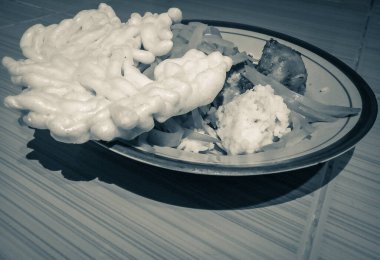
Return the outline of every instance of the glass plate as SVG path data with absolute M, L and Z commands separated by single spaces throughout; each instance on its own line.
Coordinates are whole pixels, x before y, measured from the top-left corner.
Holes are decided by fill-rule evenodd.
M 296 50 L 301 54 L 308 72 L 307 90 L 305 95 L 326 104 L 348 106 L 363 109 L 359 115 L 342 119 L 332 123 L 318 123 L 317 130 L 310 140 L 305 140 L 293 147 L 255 154 L 231 156 L 192 153 L 170 148 L 155 147 L 136 147 L 126 142 L 95 142 L 110 150 L 134 160 L 166 169 L 199 174 L 222 175 L 257 175 L 289 171 L 311 166 L 330 160 L 349 150 L 366 135 L 375 122 L 377 114 L 377 105 L 375 95 L 365 81 L 353 70 L 338 59 L 324 51 L 303 41 L 287 35 L 273 31 L 248 25 L 218 21 L 203 20 L 204 23 L 218 27 L 222 33 L 224 39 L 234 42 L 241 51 L 246 51 L 255 57 L 259 58 L 266 41 L 272 38 Z

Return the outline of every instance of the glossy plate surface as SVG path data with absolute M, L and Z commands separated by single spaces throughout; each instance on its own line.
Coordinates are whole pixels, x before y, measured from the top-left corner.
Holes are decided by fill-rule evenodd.
M 135 160 L 162 168 L 191 173 L 219 175 L 256 175 L 288 171 L 307 167 L 330 160 L 349 150 L 366 135 L 375 122 L 377 114 L 377 105 L 375 95 L 365 81 L 353 70 L 335 57 L 316 47 L 295 38 L 280 33 L 257 27 L 240 24 L 215 21 L 201 21 L 210 25 L 217 26 L 225 39 L 234 42 L 241 51 L 247 51 L 259 59 L 266 41 L 272 38 L 300 52 L 308 72 L 307 91 L 305 95 L 325 104 L 348 106 L 362 108 L 360 115 L 342 119 L 332 123 L 319 123 L 317 130 L 310 140 L 304 140 L 298 146 L 262 153 L 234 156 L 226 156 L 206 154 L 197 154 L 169 148 L 151 147 L 140 148 L 123 142 L 96 142 L 114 152 Z

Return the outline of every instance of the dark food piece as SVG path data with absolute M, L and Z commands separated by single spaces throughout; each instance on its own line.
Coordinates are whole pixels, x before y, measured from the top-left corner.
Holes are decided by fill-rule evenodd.
M 254 87 L 253 83 L 243 76 L 241 76 L 236 83 L 237 90 L 238 90 L 236 94 L 242 94 L 246 92 L 248 90 L 254 88 Z M 243 62 L 232 66 L 229 72 L 227 72 L 226 79 L 229 79 L 233 74 L 238 73 L 243 73 L 244 71 L 244 67 L 248 64 L 252 65 L 253 67 L 253 64 L 249 62 Z M 232 86 L 226 81 L 224 85 L 222 90 L 219 92 L 214 101 L 213 104 L 216 108 L 223 104 L 224 98 L 224 91 L 225 91 Z
M 237 84 L 237 86 L 239 89 L 241 94 L 245 93 L 248 90 L 253 88 L 254 86 L 249 80 L 242 76 L 241 76 Z M 232 66 L 230 70 L 227 74 L 227 78 L 231 77 L 232 74 L 237 73 L 242 73 L 245 71 L 244 67 L 249 64 L 250 65 L 254 66 L 250 61 L 246 61 Z
M 291 48 L 280 43 L 273 39 L 270 39 L 265 45 L 263 51 L 262 56 L 257 66 L 257 70 L 265 75 L 270 76 L 283 84 L 293 91 L 303 95 L 306 87 L 307 73 L 305 66 L 299 53 Z

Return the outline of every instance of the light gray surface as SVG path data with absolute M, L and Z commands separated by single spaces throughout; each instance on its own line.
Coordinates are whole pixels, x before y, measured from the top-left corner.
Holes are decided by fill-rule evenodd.
M 355 149 L 324 165 L 299 171 L 266 176 L 235 178 L 192 175 L 160 170 L 134 162 L 108 152 L 92 143 L 81 145 L 69 145 L 55 142 L 46 131 L 36 131 L 18 125 L 18 113 L 0 105 L 0 259 L 81 258 L 150 258 L 263 259 L 376 259 L 380 252 L 380 203 L 379 120 Z M 181 8 L 186 19 L 198 18 L 224 20 L 260 26 L 289 34 L 311 43 L 335 55 L 361 74 L 379 97 L 380 50 L 380 1 L 274 1 L 131 1 L 107 0 L 124 22 L 131 12 L 162 12 L 173 6 Z M 73 16 L 77 11 L 97 7 L 98 1 L 16 1 L 0 0 L 0 56 L 22 57 L 19 47 L 19 40 L 23 32 L 30 26 L 37 23 L 50 24 Z M 19 92 L 11 83 L 5 69 L 0 67 L 0 98 Z

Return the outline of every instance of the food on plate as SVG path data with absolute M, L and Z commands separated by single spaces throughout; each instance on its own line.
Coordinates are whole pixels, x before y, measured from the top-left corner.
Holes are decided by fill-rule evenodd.
M 216 113 L 217 123 L 217 127 L 216 132 L 220 138 L 221 142 L 227 153 L 233 155 L 245 153 L 253 153 L 261 150 L 262 147 L 271 144 L 274 140 L 279 139 L 290 131 L 290 127 L 289 117 L 290 111 L 284 102 L 281 96 L 274 94 L 274 91 L 270 85 L 257 85 L 254 89 L 249 90 L 233 99 L 226 104 L 219 107 Z
M 196 109 L 189 113 L 177 116 L 162 124 L 156 125 L 154 131 L 148 132 L 147 136 L 139 139 L 140 143 L 177 148 L 187 151 L 206 153 L 227 154 L 231 155 L 267 151 L 291 146 L 313 135 L 315 129 L 312 123 L 317 122 L 331 122 L 343 117 L 347 117 L 359 113 L 360 109 L 347 107 L 326 105 L 313 100 L 290 89 L 293 86 L 285 86 L 270 74 L 266 75 L 258 71 L 258 65 L 262 59 L 268 59 L 268 56 L 256 60 L 248 54 L 240 51 L 233 43 L 223 39 L 217 28 L 196 22 L 192 22 L 186 25 L 180 24 L 173 25 L 174 43 L 173 50 L 169 56 L 180 56 L 191 47 L 199 49 L 206 53 L 217 51 L 232 58 L 232 67 L 227 73 L 227 77 L 223 87 L 211 104 Z M 273 96 L 273 100 L 278 100 L 282 111 L 290 110 L 289 114 L 276 111 L 275 116 L 270 117 L 263 125 L 269 127 L 260 132 L 256 127 L 260 124 L 247 124 L 238 118 L 253 119 L 241 116 L 248 112 L 252 112 L 252 107 L 243 102 L 237 101 L 243 98 L 246 92 L 251 93 L 261 85 L 269 85 L 275 91 L 266 93 Z M 298 53 L 276 41 L 276 51 L 271 56 L 272 61 L 277 63 L 284 56 L 298 56 L 289 58 L 282 66 L 283 69 L 292 64 L 291 60 L 301 60 L 297 62 L 298 71 L 305 71 L 304 80 L 307 76 L 306 69 L 301 58 Z M 266 115 L 270 114 L 271 109 L 266 106 L 268 102 L 256 102 L 256 111 L 267 111 Z M 269 126 L 275 125 L 282 121 L 283 132 L 272 131 Z M 225 109 L 230 103 L 233 108 L 226 113 Z M 250 131 L 251 135 L 241 135 Z M 253 104 L 252 95 L 248 95 L 251 99 Z M 272 38 L 269 42 L 275 42 Z M 256 113 L 252 113 L 253 118 Z M 277 67 L 275 63 L 273 67 Z
M 307 73 L 299 53 L 273 39 L 268 41 L 259 60 L 241 50 L 233 43 L 224 39 L 218 29 L 199 22 L 181 23 L 183 13 L 177 8 L 170 8 L 167 12 L 159 14 L 147 12 L 142 16 L 134 12 L 125 23 L 120 21 L 111 7 L 101 3 L 98 9 L 81 11 L 74 17 L 49 26 L 35 25 L 28 29 L 21 38 L 20 46 L 26 59 L 16 60 L 5 56 L 1 62 L 9 70 L 13 84 L 25 87 L 20 94 L 5 98 L 5 104 L 9 107 L 23 111 L 23 120 L 30 127 L 49 130 L 56 140 L 69 143 L 83 143 L 89 140 L 126 140 L 138 146 L 163 146 L 197 153 L 236 154 L 251 153 L 286 147 L 313 135 L 313 122 L 327 122 L 359 113 L 361 109 L 325 105 L 304 96 Z
M 307 72 L 304 64 L 300 54 L 296 51 L 289 47 L 284 45 L 273 39 L 268 40 L 263 49 L 262 55 L 259 61 L 257 66 L 257 70 L 265 75 L 268 75 L 297 93 L 304 94 L 306 86 L 307 76 Z

